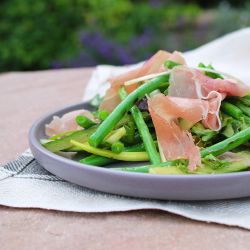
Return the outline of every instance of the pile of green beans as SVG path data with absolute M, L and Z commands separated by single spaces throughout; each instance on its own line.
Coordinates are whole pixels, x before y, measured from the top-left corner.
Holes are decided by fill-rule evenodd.
M 201 157 L 204 157 L 210 154 L 217 156 L 222 154 L 235 148 L 249 140 L 250 140 L 250 128 L 248 128 L 238 133 L 230 138 L 227 139 L 211 146 L 204 149 L 200 151 Z M 155 164 L 144 166 L 133 167 L 117 168 L 117 170 L 135 172 L 142 172 L 147 173 L 149 172 L 151 168 L 158 167 L 174 166 L 178 165 L 178 160 L 176 161 L 172 161 L 164 162 L 159 164 Z
M 156 89 L 168 80 L 168 75 L 162 75 L 150 80 L 144 84 L 139 87 L 134 91 L 124 100 L 119 104 L 118 105 L 108 117 L 108 118 L 104 120 L 94 133 L 90 136 L 89 140 L 88 140 L 90 145 L 94 147 L 97 147 L 112 130 L 125 114 L 128 110 L 129 111 L 137 100 L 143 98 L 146 94 L 150 93 Z
M 151 164 L 157 164 L 161 162 L 160 156 L 159 153 L 158 153 L 154 142 L 147 126 L 144 120 L 141 112 L 138 107 L 134 105 L 130 110 L 131 113 L 140 135 L 145 146 L 145 148 L 149 156 Z M 125 100 L 127 97 L 128 96 L 126 92 L 124 87 L 122 87 L 119 92 L 121 100 Z

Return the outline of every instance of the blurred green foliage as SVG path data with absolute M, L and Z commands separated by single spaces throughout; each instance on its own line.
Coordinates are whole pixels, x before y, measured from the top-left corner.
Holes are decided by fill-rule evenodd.
M 104 1 L 96 0 L 90 0 L 88 4 L 87 12 L 84 17 L 87 27 L 91 29 L 99 29 L 100 31 L 104 31 L 105 35 L 110 36 L 122 42 L 127 42 L 131 37 L 144 31 L 145 27 L 149 27 L 154 30 L 165 32 L 170 28 L 176 27 L 180 21 L 191 23 L 197 15 L 199 10 L 198 6 L 194 4 L 189 4 L 183 5 L 174 3 L 174 1 L 168 1 L 164 4 L 154 6 L 153 2 L 149 5 L 148 1 L 137 1 L 121 0 L 123 1 L 111 0 Z
M 152 1 L 132 0 L 16 0 L 2 0 L 0 7 L 0 71 L 44 69 L 54 67 L 86 66 L 101 63 L 123 64 L 141 60 L 160 48 L 171 50 L 175 49 L 182 50 L 190 49 L 218 36 L 233 30 L 250 25 L 250 6 L 249 1 L 244 1 L 244 8 L 233 8 L 228 4 L 220 4 L 219 8 L 212 10 L 209 20 L 203 20 L 204 12 L 203 7 L 216 8 L 216 1 L 207 2 L 211 4 L 204 4 L 204 1 L 176 1 L 172 0 L 164 1 L 158 0 Z M 237 5 L 237 1 L 230 1 Z
M 36 0 L 7 0 L 1 2 L 0 21 L 0 64 L 1 70 L 22 70 L 48 68 L 52 60 L 56 58 L 65 58 L 74 53 L 77 49 L 76 44 L 77 44 L 76 37 L 77 28 L 83 24 L 83 8 L 79 9 L 80 3 L 76 4 L 69 0 L 55 0 L 51 1 L 47 0 L 42 1 Z

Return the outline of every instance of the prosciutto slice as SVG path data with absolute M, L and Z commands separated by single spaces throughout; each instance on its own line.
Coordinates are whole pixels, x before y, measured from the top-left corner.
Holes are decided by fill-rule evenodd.
M 143 76 L 164 71 L 163 63 L 167 60 L 171 60 L 177 62 L 181 64 L 185 64 L 185 60 L 184 59 L 180 53 L 176 51 L 172 54 L 166 51 L 160 50 L 147 61 L 144 63 L 142 67 L 133 70 L 116 77 L 109 79 L 111 86 L 107 91 L 104 100 L 100 106 L 100 110 L 105 110 L 110 112 L 120 103 L 120 99 L 118 93 L 119 88 L 127 81 Z M 134 85 L 127 88 L 128 92 L 132 92 L 133 90 L 137 88 L 137 85 Z
M 170 85 L 168 93 L 170 96 L 179 97 L 190 98 L 194 98 L 206 100 L 209 102 L 209 109 L 207 117 L 203 121 L 204 126 L 211 129 L 216 131 L 221 129 L 221 122 L 219 117 L 219 113 L 221 102 L 226 96 L 244 96 L 250 91 L 249 87 L 235 82 L 234 80 L 218 79 L 213 79 L 205 75 L 201 71 L 194 69 L 189 68 L 186 66 L 179 66 L 175 67 L 171 73 L 170 80 Z
M 181 128 L 178 123 L 178 118 L 182 118 L 191 122 L 195 123 L 203 119 L 208 115 L 209 105 L 208 101 L 203 100 L 199 99 L 191 99 L 174 97 L 166 96 L 162 94 L 158 94 L 148 99 L 148 104 L 149 110 L 153 121 L 156 132 L 156 134 L 164 155 L 167 160 L 184 159 L 188 159 L 189 163 L 188 167 L 191 172 L 196 168 L 196 166 L 201 164 L 200 154 L 198 148 L 195 144 L 193 140 L 192 135 L 188 131 Z
M 237 82 L 235 80 L 229 79 L 214 79 L 207 76 L 205 74 L 198 70 L 193 70 L 195 71 L 194 76 L 194 81 L 201 85 L 202 91 L 202 92 L 207 93 L 211 91 L 216 91 L 220 93 L 225 94 L 228 96 L 235 96 L 242 97 L 246 95 L 250 92 L 250 87 Z
M 226 79 L 214 79 L 207 76 L 202 72 L 198 70 L 190 68 L 186 66 L 178 66 L 173 69 L 171 73 L 170 80 L 169 95 L 174 96 L 192 98 L 206 98 L 208 94 L 212 91 L 216 91 L 224 95 L 231 96 L 237 96 L 241 97 L 244 96 L 250 92 L 250 87 L 236 82 L 234 80 Z
M 215 131 L 219 131 L 221 129 L 222 123 L 221 125 L 221 120 L 219 116 L 219 113 L 222 100 L 226 97 L 225 96 L 224 94 L 221 94 L 216 91 L 212 91 L 203 99 L 208 101 L 209 109 L 208 108 L 208 113 L 206 118 L 202 120 L 202 122 L 205 127 Z
M 61 133 L 74 130 L 82 129 L 82 128 L 78 126 L 75 120 L 76 116 L 81 115 L 83 115 L 92 120 L 95 121 L 95 119 L 91 112 L 87 110 L 82 110 L 77 110 L 64 114 L 62 117 L 54 116 L 52 121 L 48 124 L 45 125 L 45 134 L 48 136 L 52 136 Z

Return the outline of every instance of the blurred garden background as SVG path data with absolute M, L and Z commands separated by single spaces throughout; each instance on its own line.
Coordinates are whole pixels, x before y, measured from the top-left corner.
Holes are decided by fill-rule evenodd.
M 119 65 L 133 63 L 145 59 L 159 49 L 187 51 L 224 34 L 250 25 L 250 0 L 240 1 L 235 0 L 221 1 L 212 0 L 208 1 L 142 0 L 2 0 L 0 6 L 0 71 L 29 70 L 36 70 L 54 68 L 93 66 L 99 64 L 112 64 Z

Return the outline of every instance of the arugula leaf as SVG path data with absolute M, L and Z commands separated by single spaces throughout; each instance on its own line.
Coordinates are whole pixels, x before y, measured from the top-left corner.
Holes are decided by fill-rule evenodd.
M 181 64 L 171 60 L 166 60 L 164 63 L 164 67 L 167 69 L 172 69 L 177 66 L 181 65 Z
M 229 119 L 228 118 L 227 123 L 224 127 L 224 128 L 221 133 L 223 135 L 228 138 L 241 131 L 247 128 L 248 126 L 247 121 L 246 123 L 245 117 L 242 117 L 238 120 L 234 119 L 231 117 L 233 119 Z
M 200 123 L 196 123 L 191 129 L 192 134 L 194 134 L 197 138 L 203 142 L 205 142 L 206 145 L 212 142 L 210 141 L 219 133 L 216 131 L 212 131 L 214 130 L 207 129 L 199 122 Z
M 205 166 L 210 168 L 214 170 L 216 170 L 220 168 L 222 168 L 230 164 L 229 163 L 229 162 L 225 160 L 221 160 L 211 154 L 208 155 L 203 158 L 202 157 L 202 162 Z

